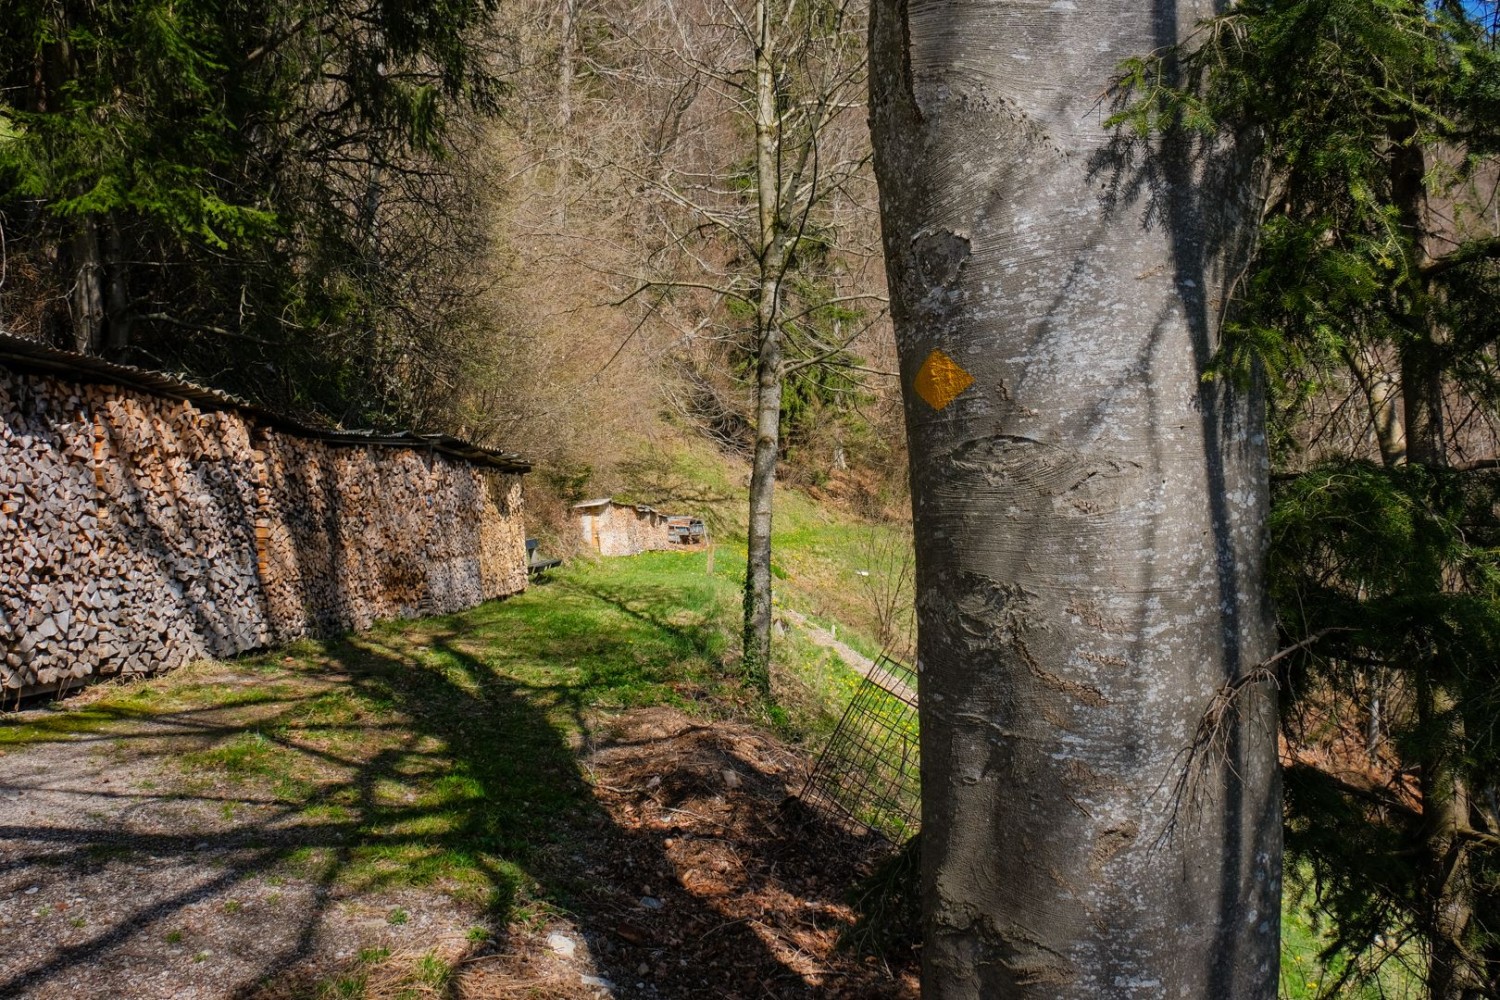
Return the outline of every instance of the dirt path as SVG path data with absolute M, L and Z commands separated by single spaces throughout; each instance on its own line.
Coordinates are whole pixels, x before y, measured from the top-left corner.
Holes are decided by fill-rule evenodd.
M 840 640 L 830 631 L 812 622 L 799 613 L 786 608 L 777 612 L 803 632 L 808 639 L 815 644 L 834 651 L 852 668 L 867 678 L 876 662 Z M 883 671 L 879 678 L 879 684 L 898 697 L 913 705 L 917 704 L 917 692 L 890 671 Z
M 238 996 L 275 982 L 280 990 L 348 964 L 363 951 L 459 953 L 475 913 L 442 894 L 414 890 L 365 892 L 327 877 L 320 855 L 338 851 L 342 831 L 309 819 L 296 803 L 183 766 L 185 757 L 221 742 L 229 734 L 253 732 L 256 720 L 278 707 L 273 703 L 142 718 L 0 755 L 0 934 L 8 943 L 0 953 L 0 996 L 38 998 L 215 998 Z
M 782 608 L 777 613 L 804 633 L 808 639 L 817 645 L 833 650 L 852 668 L 862 674 L 867 674 L 873 663 L 871 659 L 840 640 L 830 631 L 814 623 L 798 612 Z
M 22 998 L 160 998 L 423 997 L 642 998 L 914 998 L 911 970 L 896 975 L 834 948 L 852 916 L 841 897 L 883 848 L 806 814 L 786 793 L 801 782 L 806 759 L 758 729 L 742 724 L 696 720 L 673 708 L 653 708 L 591 716 L 586 744 L 569 749 L 552 738 L 529 751 L 506 702 L 477 715 L 468 699 L 436 705 L 442 726 L 403 713 L 391 687 L 372 686 L 373 670 L 347 650 L 318 667 L 203 665 L 119 697 L 102 688 L 70 702 L 69 710 L 22 713 L 36 732 L 24 743 L 0 749 L 0 996 Z M 418 878 L 416 868 L 488 840 L 527 860 L 523 871 L 498 856 L 478 861 L 484 885 L 456 861 Z M 515 813 L 559 786 L 576 786 L 581 800 L 564 799 L 538 822 Z M 428 675 L 400 671 L 385 675 L 410 684 Z

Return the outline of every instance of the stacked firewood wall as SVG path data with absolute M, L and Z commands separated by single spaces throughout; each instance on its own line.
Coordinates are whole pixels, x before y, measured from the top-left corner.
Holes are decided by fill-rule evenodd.
M 156 672 L 205 656 L 227 656 L 297 638 L 365 628 L 379 618 L 453 612 L 525 587 L 524 529 L 520 518 L 520 477 L 436 452 L 401 447 L 349 445 L 272 430 L 237 410 L 213 411 L 127 389 L 19 373 L 0 366 L 0 685 L 13 692 L 42 690 L 97 676 Z

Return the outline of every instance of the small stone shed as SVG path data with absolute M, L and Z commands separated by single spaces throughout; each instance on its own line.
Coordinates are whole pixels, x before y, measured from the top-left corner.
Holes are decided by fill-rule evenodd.
M 0 691 L 10 698 L 58 690 L 93 677 L 151 673 L 201 658 L 229 656 L 294 640 L 366 628 L 378 619 L 453 612 L 525 589 L 527 577 L 520 479 L 530 466 L 518 456 L 445 436 L 322 430 L 173 377 L 61 351 L 0 333 Z
M 649 506 L 623 503 L 610 498 L 601 498 L 576 504 L 572 509 L 578 520 L 580 536 L 586 546 L 603 556 L 626 556 L 654 550 L 674 550 L 704 546 L 708 540 L 703 520 L 693 516 L 665 514 Z

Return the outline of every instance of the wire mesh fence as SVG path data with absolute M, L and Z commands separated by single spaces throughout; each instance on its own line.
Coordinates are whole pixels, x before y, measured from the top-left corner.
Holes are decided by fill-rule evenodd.
M 856 692 L 803 788 L 801 798 L 811 806 L 837 812 L 899 844 L 917 832 L 920 800 L 916 671 L 883 654 L 873 664 Z

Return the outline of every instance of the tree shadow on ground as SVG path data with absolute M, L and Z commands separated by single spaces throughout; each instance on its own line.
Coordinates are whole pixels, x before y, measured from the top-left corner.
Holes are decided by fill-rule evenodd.
M 188 911 L 229 896 L 250 881 L 275 880 L 300 901 L 215 946 L 239 953 L 233 974 L 206 995 L 254 997 L 362 995 L 361 959 L 330 970 L 330 927 L 362 902 L 400 900 L 415 892 L 444 893 L 470 919 L 483 919 L 495 937 L 449 947 L 449 961 L 498 960 L 521 945 L 510 935 L 557 926 L 572 932 L 580 947 L 575 964 L 552 962 L 548 974 L 581 997 L 605 995 L 578 977 L 597 975 L 616 997 L 883 996 L 879 975 L 851 960 L 846 970 L 793 968 L 800 907 L 831 928 L 840 884 L 813 869 L 837 855 L 845 869 L 857 853 L 812 819 L 794 829 L 774 808 L 784 791 L 724 743 L 654 759 L 648 737 L 631 745 L 659 770 L 657 785 L 601 789 L 586 753 L 604 744 L 590 729 L 592 697 L 621 681 L 576 664 L 553 677 L 523 681 L 477 654 L 470 621 L 459 615 L 427 630 L 415 645 L 400 627 L 318 645 L 309 665 L 283 671 L 272 656 L 232 674 L 264 669 L 266 678 L 181 711 L 152 711 L 150 704 L 104 707 L 89 715 L 90 734 L 68 737 L 67 755 L 98 751 L 110 759 L 77 782 L 97 815 L 62 824 L 0 822 L 0 892 L 37 880 L 62 893 L 140 892 L 107 921 L 0 968 L 0 996 L 130 995 L 109 986 L 111 974 L 167 963 L 161 943 Z M 182 784 L 159 789 L 110 788 L 103 778 L 119 765 L 166 759 L 182 764 Z M 45 773 L 26 773 L 26 751 L 0 757 L 0 793 L 39 795 L 56 786 Z M 740 893 L 751 880 L 709 870 L 720 864 L 761 871 L 755 894 Z M 735 907 L 746 899 L 761 907 L 779 892 L 789 912 L 747 914 Z M 678 628 L 640 611 L 641 601 L 618 596 L 611 603 L 664 629 Z M 693 787 L 728 811 L 694 818 Z M 429 984 L 428 993 L 459 995 L 464 977 Z M 682 625 L 681 643 L 705 651 L 708 640 Z M 743 787 L 721 787 L 727 771 L 742 775 Z M 122 876 L 131 863 L 151 871 Z M 747 846 L 763 859 L 737 858 Z M 415 937 L 417 950 L 439 943 Z M 825 850 L 801 851 L 816 839 Z
M 562 585 L 611 606 L 627 616 L 667 636 L 680 645 L 685 655 L 699 657 L 707 661 L 715 661 L 725 653 L 725 643 L 723 633 L 702 618 L 681 612 L 680 593 L 676 588 L 665 586 L 639 585 L 623 586 L 594 581 L 589 583 L 573 582 Z

